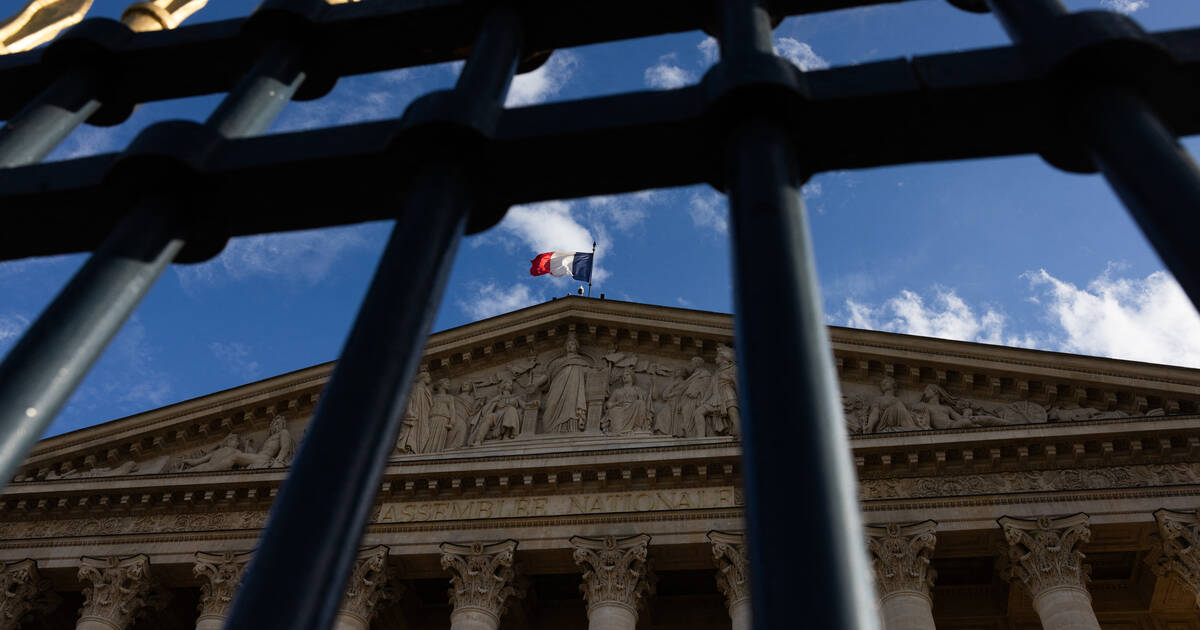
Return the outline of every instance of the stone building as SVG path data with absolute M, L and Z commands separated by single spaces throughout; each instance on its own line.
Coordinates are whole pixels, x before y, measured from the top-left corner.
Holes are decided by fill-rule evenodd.
M 749 618 L 740 485 L 738 388 L 729 315 L 574 297 L 547 303 L 432 335 L 338 621 L 342 629 L 748 628 Z M 867 539 L 886 628 L 1200 629 L 1196 602 L 1200 584 L 1200 371 L 1196 370 L 832 327 L 833 346 L 858 473 Z M 1 629 L 218 629 L 332 366 L 328 363 L 42 441 L 0 499 Z

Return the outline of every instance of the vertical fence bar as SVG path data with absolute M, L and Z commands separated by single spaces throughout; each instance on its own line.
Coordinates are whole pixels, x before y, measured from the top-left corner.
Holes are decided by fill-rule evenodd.
M 1200 231 L 1200 169 L 1144 99 L 1127 86 L 1097 86 L 1084 87 L 1066 112 L 1073 130 L 1088 149 L 1097 165 L 1159 255 L 1180 283 L 1195 306 L 1200 309 L 1200 248 L 1194 243 Z M 1013 41 L 1024 46 L 1036 55 L 1048 48 L 1056 36 L 1055 20 L 1068 14 L 1068 10 L 1057 0 L 986 0 Z
M 7 168 L 40 162 L 78 126 L 98 110 L 101 104 L 94 96 L 98 92 L 94 69 L 74 69 L 66 73 L 0 128 L 0 168 Z
M 472 205 L 471 184 L 461 164 L 448 157 L 424 166 L 397 222 L 329 384 L 325 387 L 316 413 L 275 504 L 226 626 L 227 630 L 275 628 L 323 630 L 329 627 L 341 602 L 345 584 L 399 428 L 402 413 Z M 477 107 L 500 109 L 518 59 L 521 37 L 519 20 L 513 10 L 495 9 L 489 16 L 454 89 Z
M 12 474 L 158 277 L 184 246 L 174 201 L 160 194 L 144 197 L 75 275 L 0 363 L 0 489 L 11 480 Z M 262 59 L 205 123 L 231 137 L 255 134 L 264 130 L 305 78 L 296 66 L 300 55 L 290 46 L 281 44 L 269 48 Z
M 731 212 L 737 343 L 743 411 L 743 461 L 754 624 L 756 628 L 791 628 L 870 629 L 878 625 L 859 510 L 856 479 L 850 456 L 805 212 L 800 194 L 796 159 L 783 126 L 768 119 L 749 119 L 734 128 L 730 140 L 727 169 Z M 721 57 L 773 52 L 769 15 L 753 0 L 721 2 Z

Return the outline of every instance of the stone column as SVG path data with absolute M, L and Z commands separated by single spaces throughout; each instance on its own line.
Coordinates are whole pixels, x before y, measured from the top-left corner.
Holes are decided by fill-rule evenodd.
M 1173 574 L 1189 587 L 1196 598 L 1197 605 L 1200 606 L 1200 517 L 1194 512 L 1177 512 L 1164 509 L 1159 509 L 1153 513 L 1157 523 L 1160 548 L 1156 557 L 1152 558 L 1151 566 L 1156 574 L 1163 577 Z
M 1009 548 L 1011 577 L 1018 579 L 1029 589 L 1034 606 L 1045 630 L 1100 630 L 1100 626 L 1091 605 L 1091 597 L 1086 588 L 1088 569 L 1083 563 L 1084 555 L 1078 548 L 1080 543 L 1089 541 L 1088 515 L 1080 513 L 1072 516 L 1057 518 L 1042 516 L 1033 521 L 1002 516 L 998 521 L 1004 532 Z
M 745 541 L 745 535 L 741 533 L 729 533 L 712 530 L 706 535 L 712 546 L 713 559 L 717 566 L 716 578 L 719 590 L 724 594 L 732 624 L 732 630 L 752 630 L 750 595 L 748 550 Z
M 928 521 L 907 525 L 890 524 L 866 527 L 867 541 L 878 594 L 881 620 L 884 630 L 935 630 L 930 592 L 936 573 L 930 566 L 930 558 L 936 543 L 936 521 Z
M 77 624 L 77 630 L 126 630 L 135 618 L 151 600 L 150 564 L 148 556 L 140 554 L 126 558 L 108 557 L 103 558 L 81 557 L 78 579 L 86 584 L 83 589 L 84 601 Z
M 648 571 L 647 554 L 650 536 L 641 534 L 621 539 L 609 535 L 599 539 L 574 536 L 569 541 L 576 548 L 573 558 L 583 572 L 581 590 L 587 603 L 589 630 L 635 630 L 640 606 L 645 595 L 653 592 L 653 580 Z
M 443 553 L 441 560 L 442 567 L 452 573 L 450 595 L 453 610 L 450 616 L 452 630 L 498 630 L 500 619 L 512 598 L 524 597 L 525 585 L 517 576 L 513 566 L 515 553 L 518 543 L 512 539 L 500 542 L 488 544 L 480 542 L 463 545 L 451 543 L 443 543 L 439 546 Z
M 234 596 L 240 586 L 246 567 L 251 555 L 249 552 L 241 553 L 226 552 L 222 553 L 196 552 L 195 557 L 194 574 L 201 579 L 201 596 L 198 608 L 200 613 L 196 625 L 196 630 L 221 630 L 232 604 Z
M 394 598 L 393 586 L 388 584 L 387 561 L 388 547 L 380 545 L 360 551 L 347 585 L 346 593 L 335 621 L 334 630 L 368 630 L 371 620 L 377 612 L 379 602 Z
M 0 630 L 16 630 L 27 617 L 35 614 L 48 612 L 55 608 L 60 601 L 57 595 L 51 591 L 49 581 L 40 577 L 34 560 L 27 559 L 21 561 L 5 565 L 0 576 Z

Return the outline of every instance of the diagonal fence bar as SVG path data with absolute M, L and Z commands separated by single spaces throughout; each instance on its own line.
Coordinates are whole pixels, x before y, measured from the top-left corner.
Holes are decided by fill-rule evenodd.
M 331 379 L 324 390 L 314 418 L 269 517 L 268 523 L 227 622 L 227 630 L 275 628 L 326 630 L 334 619 L 388 458 L 393 449 L 408 394 L 441 299 L 454 257 L 475 203 L 471 140 L 456 142 L 441 134 L 465 131 L 468 138 L 495 125 L 521 50 L 521 24 L 514 10 L 498 7 L 488 15 L 454 89 L 442 100 L 428 101 L 450 115 L 430 122 L 442 151 L 423 166 L 404 205 Z M 418 117 L 423 102 L 417 101 L 408 112 Z
M 1051 70 L 1063 72 L 1062 81 L 1070 92 L 1059 106 L 1064 123 L 1083 145 L 1164 262 L 1187 293 L 1194 306 L 1200 309 L 1200 250 L 1194 242 L 1200 231 L 1200 170 L 1138 89 L 1139 74 L 1158 72 L 1160 67 L 1172 65 L 1174 60 L 1155 58 L 1163 55 L 1133 22 L 1114 14 L 1071 14 L 1059 0 L 986 0 L 1014 42 L 1024 46 L 1032 63 L 1054 64 Z M 1072 52 L 1082 57 L 1089 48 L 1096 50 L 1106 44 L 1125 57 L 1137 57 L 1142 65 L 1125 69 L 1111 57 L 1096 56 L 1097 64 L 1075 70 L 1084 76 L 1071 76 Z M 1095 16 L 1090 24 L 1082 20 Z
M 731 223 L 737 350 L 743 414 L 742 455 L 754 627 L 759 629 L 804 627 L 867 630 L 879 627 L 859 512 L 856 476 L 852 466 L 818 284 L 811 240 L 800 190 L 800 174 L 794 149 L 780 120 L 754 112 L 731 124 L 726 151 L 726 171 Z M 761 63 L 774 54 L 769 13 L 756 0 L 733 0 L 720 3 L 722 64 Z
M 168 264 L 183 250 L 189 232 L 195 231 L 194 217 L 187 217 L 179 199 L 187 190 L 158 191 L 141 196 L 131 211 L 35 321 L 0 364 L 0 484 L 6 486 L 18 466 Z M 288 44 L 278 43 L 267 48 L 259 62 L 204 124 L 209 132 L 231 137 L 262 133 L 304 80 L 298 51 Z

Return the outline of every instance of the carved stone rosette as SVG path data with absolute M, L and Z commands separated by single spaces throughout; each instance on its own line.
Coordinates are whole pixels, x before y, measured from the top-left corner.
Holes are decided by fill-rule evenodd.
M 5 565 L 0 576 L 0 630 L 16 630 L 26 616 L 36 612 L 49 612 L 60 602 L 59 597 L 49 589 L 49 581 L 40 577 L 34 560 L 28 559 Z
M 1024 583 L 1034 597 L 1049 589 L 1066 586 L 1084 590 L 1090 568 L 1083 564 L 1084 555 L 1078 548 L 1079 544 L 1091 540 L 1087 514 L 1080 514 L 1058 518 L 1045 516 L 1032 520 L 1001 517 L 998 521 L 1003 530 L 1009 549 L 1012 576 Z
M 517 576 L 513 565 L 517 541 L 511 540 L 488 544 L 480 542 L 463 545 L 446 542 L 439 545 L 442 551 L 441 566 L 452 573 L 449 595 L 453 610 L 451 617 L 452 627 L 493 628 L 498 627 L 499 621 L 511 598 L 522 598 L 525 593 L 525 585 Z
M 1151 566 L 1156 574 L 1160 576 L 1175 575 L 1191 588 L 1196 597 L 1196 601 L 1200 606 L 1200 517 L 1194 512 L 1178 512 L 1159 508 L 1154 514 L 1158 527 L 1158 536 L 1161 547 L 1157 556 L 1152 558 Z
M 589 611 L 598 606 L 617 606 L 625 608 L 635 617 L 645 595 L 653 593 L 654 582 L 647 563 L 648 543 L 652 537 L 643 534 L 620 539 L 613 536 L 606 536 L 598 539 L 575 536 L 569 540 L 575 548 L 573 556 L 575 562 L 583 572 L 583 583 L 580 588 L 588 605 Z
M 708 532 L 707 536 L 712 546 L 713 559 L 717 566 L 716 579 L 720 590 L 725 596 L 728 609 L 732 612 L 735 607 L 749 602 L 750 594 L 749 577 L 750 573 L 748 553 L 744 534 L 715 531 Z
M 395 587 L 389 583 L 387 567 L 388 546 L 380 545 L 360 551 L 347 585 L 346 592 L 339 611 L 339 617 L 348 622 L 341 625 L 366 629 L 377 612 L 377 605 L 381 602 L 395 597 Z
M 141 554 L 124 558 L 111 557 L 97 558 L 84 556 L 80 559 L 79 580 L 85 583 L 83 590 L 84 600 L 77 628 L 110 628 L 114 630 L 122 630 L 130 625 L 133 620 L 151 600 L 150 562 L 148 556 Z
M 240 585 L 251 554 L 230 552 L 218 553 L 196 552 L 195 557 L 194 574 L 201 579 L 201 596 L 198 608 L 200 614 L 198 619 L 197 628 L 220 628 L 232 605 L 233 599 Z
M 878 593 L 881 600 L 898 593 L 918 594 L 928 600 L 936 573 L 930 566 L 930 558 L 936 544 L 936 521 L 928 520 L 923 522 L 908 525 L 890 524 L 866 527 L 867 543 Z

